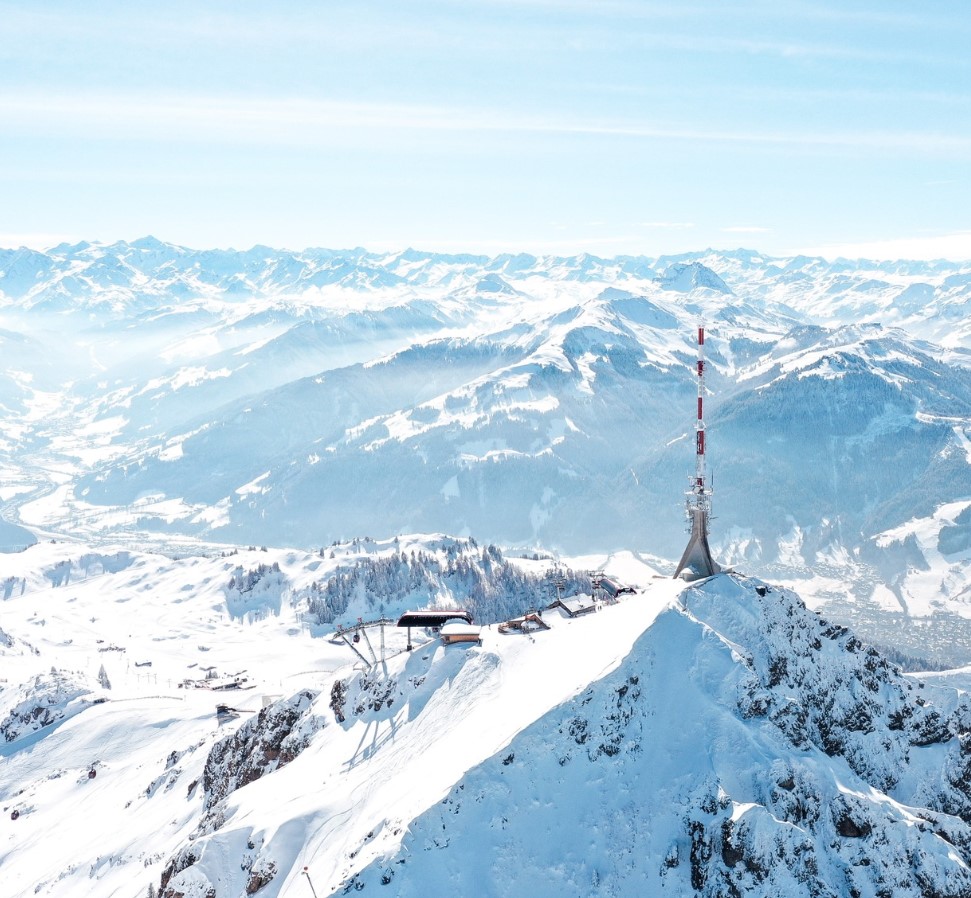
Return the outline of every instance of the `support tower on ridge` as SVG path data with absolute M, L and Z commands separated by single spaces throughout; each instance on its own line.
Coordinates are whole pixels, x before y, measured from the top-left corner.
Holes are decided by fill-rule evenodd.
M 699 324 L 698 332 L 697 379 L 698 383 L 696 433 L 696 464 L 694 476 L 690 480 L 690 487 L 686 494 L 686 509 L 690 534 L 689 539 L 674 576 L 690 580 L 699 579 L 719 573 L 721 569 L 712 557 L 708 542 L 709 524 L 712 490 L 707 481 L 705 457 L 706 437 L 704 418 L 704 378 L 705 370 L 704 347 L 704 326 Z

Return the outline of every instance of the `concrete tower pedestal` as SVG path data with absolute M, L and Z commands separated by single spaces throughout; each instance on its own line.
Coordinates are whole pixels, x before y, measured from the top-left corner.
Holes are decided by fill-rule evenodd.
M 688 509 L 691 520 L 691 530 L 688 542 L 674 575 L 675 578 L 681 578 L 690 581 L 709 577 L 721 572 L 722 568 L 713 560 L 707 537 L 708 528 L 707 517 L 707 509 L 695 506 Z

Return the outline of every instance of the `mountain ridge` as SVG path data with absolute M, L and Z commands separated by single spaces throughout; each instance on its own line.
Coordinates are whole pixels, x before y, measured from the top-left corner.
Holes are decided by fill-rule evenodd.
M 683 548 L 681 494 L 692 464 L 694 333 L 700 319 L 707 322 L 709 463 L 716 480 L 714 546 L 721 560 L 797 585 L 815 606 L 844 602 L 829 573 L 850 584 L 852 603 L 840 611 L 883 645 L 901 637 L 894 614 L 917 614 L 951 643 L 928 652 L 912 643 L 899 648 L 940 664 L 971 660 L 971 630 L 933 619 L 940 612 L 970 619 L 955 524 L 940 511 L 971 498 L 967 429 L 971 333 L 963 319 L 971 265 L 954 263 L 865 263 L 706 250 L 663 258 L 506 254 L 488 256 L 327 250 L 196 251 L 149 240 L 25 254 L 22 297 L 0 297 L 0 343 L 10 367 L 0 381 L 0 434 L 9 462 L 0 475 L 0 513 L 11 548 L 31 542 L 30 532 L 95 540 L 202 541 L 309 545 L 371 532 L 444 531 L 537 550 L 574 553 L 625 548 L 675 559 Z M 899 539 L 887 535 L 919 527 L 948 532 L 941 544 L 932 532 Z M 664 272 L 687 273 L 683 291 L 664 289 Z M 394 275 L 388 286 L 374 286 L 374 272 Z

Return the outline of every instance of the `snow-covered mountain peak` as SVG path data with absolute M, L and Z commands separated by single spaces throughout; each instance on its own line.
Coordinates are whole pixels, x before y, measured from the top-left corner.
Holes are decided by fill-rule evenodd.
M 795 896 L 891 889 L 894 894 L 957 893 L 971 885 L 967 870 L 969 793 L 957 730 L 968 727 L 968 708 L 946 690 L 930 698 L 856 638 L 806 611 L 797 599 L 766 584 L 721 577 L 683 593 L 683 607 L 667 606 L 612 672 L 547 713 L 463 776 L 440 802 L 406 826 L 380 826 L 349 852 L 341 882 L 327 881 L 328 893 L 386 884 L 405 896 L 449 889 L 465 892 L 486 881 L 504 895 L 526 876 L 539 896 L 603 890 L 623 895 L 636 887 L 657 894 Z M 361 871 L 357 859 L 375 858 Z
M 361 631 L 357 642 L 328 639 L 336 622 L 391 616 L 432 601 L 450 608 L 477 596 L 482 609 L 499 607 L 487 590 L 495 582 L 509 595 L 551 559 L 509 561 L 494 547 L 440 535 L 353 540 L 313 552 L 254 549 L 177 560 L 128 551 L 95 552 L 51 542 L 22 553 L 4 588 L 4 635 L 0 642 L 0 722 L 7 732 L 0 786 L 9 839 L 2 853 L 7 894 L 66 896 L 94 887 L 107 898 L 144 894 L 285 896 L 302 887 L 305 866 L 319 895 L 390 885 L 398 895 L 451 892 L 513 894 L 526 876 L 537 896 L 642 890 L 679 895 L 804 896 L 889 888 L 894 895 L 960 894 L 971 886 L 971 775 L 962 746 L 971 731 L 971 709 L 957 692 L 908 679 L 852 633 L 807 610 L 794 594 L 764 581 L 726 574 L 691 586 L 656 576 L 632 557 L 586 561 L 639 588 L 579 617 L 552 608 L 507 634 L 494 623 L 550 600 L 482 617 L 481 645 L 449 645 L 414 631 L 410 653 L 393 625 Z
M 712 270 L 699 262 L 673 264 L 657 279 L 662 289 L 682 293 L 687 293 L 700 288 L 724 294 L 731 294 L 731 290 L 725 282 Z

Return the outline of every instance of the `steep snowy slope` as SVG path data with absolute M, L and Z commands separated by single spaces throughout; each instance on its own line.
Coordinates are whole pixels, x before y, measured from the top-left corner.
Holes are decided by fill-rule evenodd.
M 0 806 L 3 812 L 0 859 L 4 872 L 3 895 L 142 895 L 199 825 L 203 810 L 215 806 L 220 752 L 210 753 L 223 736 L 262 746 L 251 764 L 232 765 L 250 779 L 281 751 L 297 752 L 318 728 L 340 729 L 327 705 L 335 678 L 352 677 L 357 657 L 346 643 L 330 641 L 331 626 L 318 627 L 311 612 L 314 596 L 329 595 L 332 581 L 351 586 L 339 620 L 390 615 L 428 603 L 465 604 L 472 594 L 481 620 L 518 599 L 517 612 L 548 602 L 548 561 L 520 561 L 521 577 L 509 577 L 498 551 L 439 536 L 375 542 L 361 539 L 315 552 L 244 550 L 178 560 L 122 549 L 95 552 L 71 543 L 45 543 L 8 558 L 0 588 L 3 628 L 0 632 Z M 385 643 L 390 667 L 427 666 L 434 647 L 422 631 L 412 635 L 418 651 L 405 658 L 405 632 L 391 628 L 381 636 L 376 628 L 360 645 Z M 595 559 L 621 579 L 651 576 L 652 570 L 629 559 Z M 263 701 L 280 701 L 264 715 L 282 729 L 275 743 L 253 734 L 252 725 Z M 359 727 L 339 743 L 342 763 L 363 749 Z M 306 707 L 306 691 L 326 696 L 321 708 Z M 432 673 L 433 679 L 449 668 L 460 674 L 463 665 L 450 662 Z M 592 678 L 597 671 L 582 665 L 571 677 Z M 519 719 L 539 712 L 526 701 Z M 237 710 L 217 715 L 217 704 Z M 424 699 L 434 697 L 430 681 Z
M 373 559 L 409 558 L 414 551 L 486 565 L 472 546 L 440 537 L 382 543 L 359 541 L 314 553 L 259 551 L 177 561 L 123 550 L 79 553 L 80 546 L 46 543 L 18 556 L 17 573 L 3 582 L 0 682 L 0 808 L 5 813 L 0 848 L 5 895 L 97 896 L 225 898 L 309 894 L 305 866 L 318 893 L 522 895 L 602 894 L 743 895 L 963 895 L 971 891 L 971 771 L 964 746 L 971 732 L 971 705 L 957 691 L 908 679 L 851 633 L 806 610 L 793 592 L 729 574 L 688 588 L 620 558 L 596 560 L 629 580 L 637 569 L 641 590 L 582 618 L 544 611 L 545 628 L 507 636 L 487 626 L 480 645 L 443 646 L 435 639 L 408 653 L 388 634 L 388 659 L 363 671 L 347 646 L 316 637 L 299 616 L 315 582 Z M 390 569 L 374 567 L 355 609 L 373 608 Z
M 325 888 L 339 894 L 362 889 L 405 896 L 435 893 L 518 895 L 526 882 L 534 895 L 648 894 L 785 896 L 891 894 L 895 896 L 962 895 L 971 890 L 969 780 L 963 742 L 971 708 L 965 703 L 954 709 L 954 696 L 914 686 L 848 633 L 805 611 L 794 595 L 723 577 L 684 593 L 681 603 L 662 613 L 613 672 L 546 715 L 461 779 L 445 798 L 402 831 L 400 848 L 384 849 L 364 870 Z M 379 830 L 374 841 L 397 842 Z
M 344 543 L 313 552 L 251 550 L 173 560 L 120 548 L 100 551 L 49 541 L 7 559 L 0 585 L 0 730 L 3 734 L 0 798 L 6 835 L 0 845 L 6 894 L 142 896 L 151 888 L 168 896 L 285 895 L 306 889 L 305 864 L 320 895 L 360 888 L 404 895 L 432 891 L 518 895 L 525 881 L 541 894 L 629 894 L 633 889 L 679 895 L 962 895 L 970 889 L 971 779 L 963 746 L 971 729 L 971 707 L 953 690 L 910 681 L 853 635 L 806 610 L 792 592 L 726 575 L 687 590 L 621 558 L 585 560 L 641 587 L 641 592 L 575 621 L 547 611 L 547 627 L 522 636 L 484 629 L 481 646 L 426 645 L 402 655 L 402 635 L 387 633 L 388 660 L 362 673 L 348 646 L 327 641 L 317 621 L 394 614 L 408 606 L 482 595 L 481 621 L 505 605 L 480 587 L 517 588 L 497 550 L 439 537 Z M 549 561 L 522 562 L 524 571 L 545 572 Z

